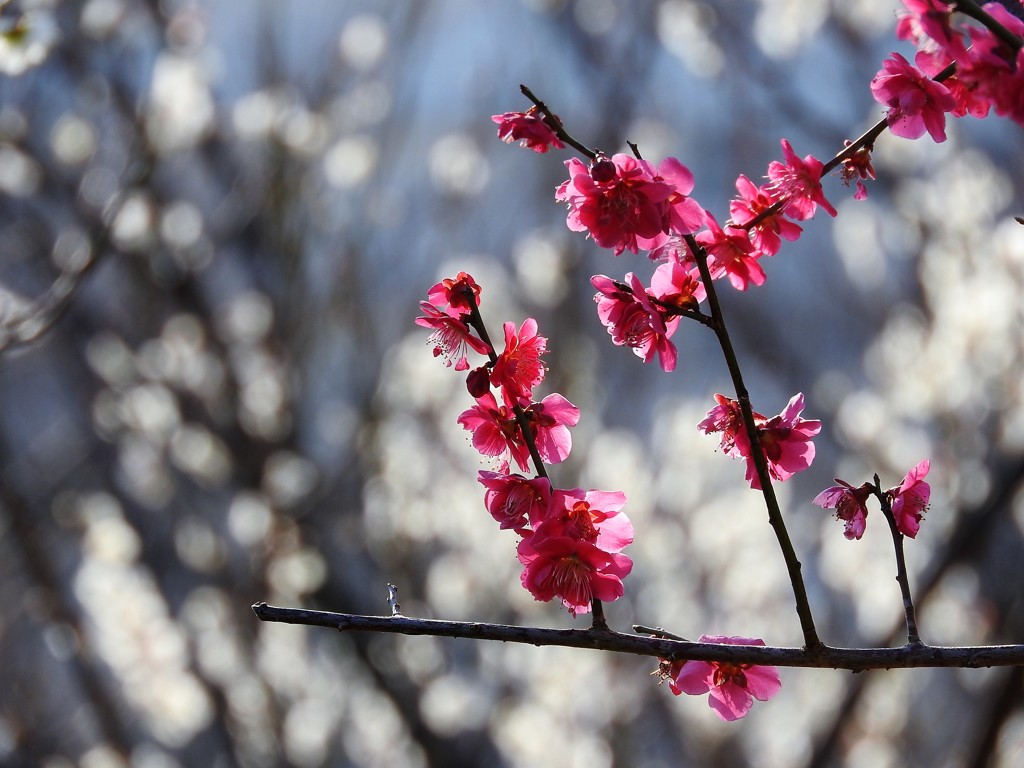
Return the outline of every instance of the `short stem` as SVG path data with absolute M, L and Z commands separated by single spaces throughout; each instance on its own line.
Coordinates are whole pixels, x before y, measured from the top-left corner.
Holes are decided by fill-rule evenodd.
M 537 448 L 526 413 L 520 404 L 516 401 L 513 405 L 516 421 L 535 467 L 537 476 L 548 478 L 545 466 Z M 470 301 L 471 306 L 469 324 L 475 329 L 489 349 L 488 356 L 492 365 L 497 362 L 497 354 L 491 341 L 475 300 L 471 296 Z
M 559 139 L 592 160 L 596 159 L 597 153 L 574 138 L 566 131 L 560 119 L 550 111 L 546 104 L 534 95 L 530 88 L 525 85 L 520 85 L 520 90 L 548 119 L 548 125 L 552 127 Z
M 603 609 L 603 603 L 596 598 L 592 598 L 591 604 L 592 612 L 592 628 L 595 629 L 607 630 L 608 626 Z
M 796 608 L 804 637 L 805 648 L 815 649 L 821 646 L 814 624 L 813 617 L 801 572 L 801 565 L 787 531 L 774 490 L 754 419 L 749 397 L 727 329 L 707 262 L 707 253 L 692 234 L 683 236 L 694 256 L 705 288 L 714 330 L 727 364 L 743 417 L 744 427 L 751 446 L 751 452 L 767 508 L 769 520 L 781 548 L 794 593 Z
M 910 589 L 904 551 L 904 535 L 899 529 L 892 511 L 891 503 L 887 495 L 881 490 L 879 479 L 876 473 L 874 480 L 873 494 L 878 498 L 882 512 L 888 523 L 893 540 L 897 567 L 896 579 L 900 586 L 904 607 L 908 636 L 908 642 L 912 645 L 922 645 L 916 621 L 916 613 Z

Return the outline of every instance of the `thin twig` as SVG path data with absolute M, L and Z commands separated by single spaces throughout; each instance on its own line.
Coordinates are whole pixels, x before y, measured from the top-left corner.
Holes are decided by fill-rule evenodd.
M 797 612 L 807 649 L 812 650 L 822 646 L 814 625 L 813 617 L 801 572 L 801 565 L 789 536 L 774 490 L 754 419 L 749 397 L 718 299 L 709 270 L 706 250 L 697 242 L 693 235 L 685 235 L 684 239 L 694 255 L 705 288 L 714 330 L 726 362 L 743 416 L 744 428 L 748 437 L 755 466 L 767 508 L 769 520 L 781 548 L 794 594 Z
M 922 645 L 916 620 L 916 613 L 910 589 L 904 550 L 904 535 L 899 529 L 892 511 L 891 501 L 887 495 L 881 490 L 879 478 L 875 473 L 872 492 L 878 498 L 882 512 L 888 523 L 893 540 L 897 567 L 896 579 L 900 587 L 903 601 L 908 637 L 908 642 L 912 645 Z

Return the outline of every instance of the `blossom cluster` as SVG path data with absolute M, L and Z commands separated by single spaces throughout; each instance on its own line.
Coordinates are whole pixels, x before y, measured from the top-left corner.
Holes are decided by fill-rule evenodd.
M 630 519 L 622 512 L 626 499 L 622 492 L 553 488 L 541 463 L 558 464 L 570 454 L 572 443 L 569 429 L 579 421 L 579 410 L 563 396 L 554 392 L 535 402 L 534 389 L 544 380 L 546 369 L 541 359 L 547 350 L 547 339 L 539 334 L 536 320 L 528 318 L 517 328 L 514 322 L 504 322 L 504 348 L 499 354 L 491 345 L 479 315 L 480 286 L 465 272 L 441 281 L 429 290 L 416 323 L 433 331 L 427 342 L 434 344 L 434 354 L 459 371 L 467 371 L 467 389 L 476 402 L 459 416 L 457 422 L 472 433 L 472 444 L 482 455 L 493 460 L 496 469 L 479 471 L 479 482 L 485 487 L 484 505 L 502 529 L 512 530 L 521 537 L 516 552 L 522 567 L 521 584 L 541 602 L 558 598 L 573 615 L 590 612 L 593 600 L 613 601 L 623 595 L 622 579 L 632 570 L 632 560 L 621 551 L 632 542 L 634 534 Z M 468 358 L 471 351 L 486 356 L 487 360 L 471 371 Z M 527 472 L 533 460 L 536 476 L 531 478 L 512 471 L 513 461 L 521 472 Z
M 906 474 L 900 485 L 883 492 L 880 498 L 883 504 L 887 505 L 897 529 L 901 534 L 910 538 L 916 538 L 921 521 L 930 501 L 931 486 L 924 480 L 930 469 L 930 461 L 926 459 L 920 462 Z M 816 496 L 813 503 L 824 508 L 836 510 L 836 518 L 844 522 L 845 526 L 844 534 L 847 539 L 860 539 L 865 532 L 867 513 L 866 500 L 876 491 L 872 483 L 865 483 L 856 488 L 841 479 L 836 478 L 837 485 L 829 487 Z
M 951 4 L 942 0 L 902 0 L 906 10 L 898 20 L 896 32 L 898 38 L 912 42 L 918 49 L 914 64 L 895 52 L 870 85 L 875 99 L 888 106 L 887 121 L 891 131 L 896 135 L 914 139 L 927 132 L 937 143 L 945 140 L 945 115 L 984 117 L 992 111 L 1024 126 L 1024 48 L 1019 44 L 1024 32 L 1024 22 L 999 2 L 986 3 L 981 8 L 1011 36 L 1018 39 L 1018 45 L 1012 46 L 987 26 L 960 24 Z M 932 79 L 953 63 L 956 71 L 940 83 Z M 1018 0 L 1011 0 L 1019 9 L 1024 8 Z

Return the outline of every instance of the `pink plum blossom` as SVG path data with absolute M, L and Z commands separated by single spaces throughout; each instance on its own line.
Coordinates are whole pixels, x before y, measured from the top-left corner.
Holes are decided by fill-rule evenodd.
M 428 303 L 456 318 L 460 318 L 470 313 L 473 307 L 479 306 L 479 297 L 482 289 L 468 273 L 460 271 L 455 278 L 446 278 L 437 283 L 428 290 L 427 298 Z
M 591 283 L 599 292 L 595 295 L 599 318 L 608 330 L 614 344 L 629 347 L 647 364 L 657 356 L 662 367 L 667 373 L 675 369 L 678 351 L 668 338 L 675 332 L 679 322 L 679 316 L 668 316 L 667 312 L 653 304 L 650 296 L 638 277 L 632 273 L 626 273 L 626 283 L 620 283 L 604 275 L 592 276 Z M 658 268 L 679 266 L 667 263 Z
M 920 462 L 906 474 L 900 486 L 886 492 L 898 530 L 907 537 L 915 538 L 919 530 L 921 520 L 928 507 L 931 492 L 930 485 L 923 480 L 930 470 L 930 461 L 926 459 Z
M 532 318 L 526 318 L 517 334 L 514 322 L 504 322 L 505 349 L 498 356 L 491 373 L 491 384 L 503 388 L 510 399 L 527 405 L 531 401 L 533 388 L 544 379 L 545 367 L 540 358 L 547 350 L 547 339 L 539 335 L 537 321 Z
M 558 596 L 572 615 L 590 612 L 592 599 L 611 602 L 624 594 L 622 580 L 632 569 L 632 561 L 628 556 L 604 551 L 591 542 L 569 536 L 525 537 L 518 546 L 518 557 L 524 568 L 521 577 L 522 585 L 539 601 L 549 601 Z
M 708 704 L 722 720 L 733 721 L 744 717 L 752 707 L 754 698 L 765 702 L 781 690 L 781 682 L 777 668 L 772 666 L 699 661 L 662 661 L 661 673 L 669 679 L 670 688 L 675 695 L 685 693 L 691 695 L 709 694 Z M 721 644 L 763 646 L 765 642 L 761 639 L 706 635 L 702 635 L 697 642 Z
M 780 414 L 758 424 L 759 440 L 767 462 L 770 475 L 780 482 L 809 467 L 815 457 L 815 447 L 811 439 L 821 431 L 821 421 L 803 419 L 800 415 L 804 408 L 804 398 L 802 393 L 797 393 L 789 402 Z M 747 470 L 746 477 L 752 489 L 760 489 L 760 483 L 752 456 L 747 456 Z
M 469 370 L 468 353 L 470 349 L 485 355 L 490 351 L 490 347 L 482 340 L 473 335 L 468 325 L 462 320 L 447 313 L 427 302 L 421 302 L 420 307 L 424 315 L 415 319 L 417 325 L 433 329 L 433 333 L 428 337 L 427 342 L 434 345 L 433 355 L 444 359 L 446 366 L 454 366 L 457 371 Z
M 844 534 L 846 538 L 852 540 L 861 538 L 865 531 L 867 511 L 866 501 L 871 492 L 872 487 L 868 482 L 856 489 L 844 481 L 836 478 L 837 485 L 827 488 L 816 496 L 812 503 L 823 508 L 836 510 L 836 518 L 843 521 L 845 525 Z
M 493 518 L 500 523 L 500 529 L 510 529 L 522 532 L 529 527 L 539 525 L 547 516 L 551 498 L 551 487 L 548 478 L 540 477 L 530 479 L 518 474 L 507 474 L 481 470 L 477 478 L 486 489 L 484 499 L 485 506 Z
M 812 439 L 821 429 L 820 421 L 803 419 L 800 415 L 804 407 L 803 393 L 797 393 L 779 415 L 768 418 L 754 411 L 753 415 L 760 445 L 766 460 L 771 477 L 781 482 L 810 466 L 816 453 Z M 697 426 L 707 434 L 722 433 L 720 446 L 725 454 L 735 458 L 741 457 L 746 460 L 746 478 L 752 489 L 760 490 L 761 486 L 749 439 L 743 425 L 742 413 L 738 402 L 716 393 L 717 404 Z
M 862 179 L 875 179 L 875 172 L 871 160 L 870 148 L 862 147 L 843 160 L 841 168 L 841 176 L 847 187 L 851 181 L 856 180 L 856 190 L 854 196 L 854 200 L 862 200 L 867 198 L 867 190 Z M 848 140 L 844 140 L 844 146 L 848 147 L 853 143 Z
M 901 14 L 897 21 L 896 34 L 897 38 L 911 41 L 920 49 L 925 50 L 937 48 L 953 59 L 959 59 L 965 50 L 962 34 L 952 28 L 951 22 L 952 8 L 949 3 L 942 0 L 901 0 L 908 12 Z
M 744 175 L 737 177 L 736 186 L 739 196 L 730 202 L 731 226 L 743 228 L 777 202 L 773 195 L 769 186 L 758 187 Z M 773 256 L 778 252 L 781 246 L 781 238 L 791 241 L 798 240 L 802 231 L 800 226 L 784 217 L 780 211 L 766 217 L 749 229 L 749 235 L 755 249 L 766 255 Z
M 786 216 L 796 220 L 804 220 L 812 218 L 819 204 L 833 217 L 838 214 L 825 197 L 821 187 L 820 180 L 824 165 L 810 154 L 801 160 L 795 153 L 789 141 L 782 138 L 781 143 L 785 162 L 773 161 L 768 166 L 769 189 L 772 195 L 777 199 L 786 201 L 783 210 Z
M 544 461 L 552 464 L 562 462 L 571 452 L 572 441 L 568 427 L 577 425 L 580 415 L 579 409 L 560 394 L 553 393 L 530 405 L 525 410 L 525 416 L 539 455 Z
M 738 290 L 745 290 L 751 284 L 758 286 L 765 282 L 766 276 L 757 261 L 761 254 L 756 251 L 747 232 L 743 230 L 732 230 L 728 233 L 722 230 L 713 216 L 709 213 L 707 217 L 708 230 L 697 234 L 696 239 L 709 253 L 708 266 L 713 280 L 727 275 L 732 286 Z
M 617 154 L 610 158 L 600 155 L 588 166 L 575 157 L 565 162 L 571 177 L 557 188 L 555 198 L 568 205 L 567 225 L 571 231 L 588 232 L 598 245 L 605 248 L 613 248 L 616 256 L 626 249 L 636 253 L 639 247 L 638 241 L 649 240 L 657 237 L 663 232 L 667 201 L 674 191 L 671 183 L 655 180 L 649 164 L 625 154 Z
M 618 553 L 633 541 L 634 529 L 628 517 L 621 511 L 626 502 L 626 495 L 620 491 L 612 492 L 592 490 L 573 489 L 569 490 L 554 490 L 551 495 L 551 502 L 547 517 L 541 525 L 535 529 L 534 543 L 547 536 L 567 536 L 594 544 L 597 548 L 609 553 Z
M 520 142 L 520 145 L 539 153 L 545 153 L 551 148 L 562 149 L 564 145 L 539 109 L 535 105 L 526 112 L 509 112 L 499 115 L 492 116 L 492 122 L 499 124 L 498 137 L 506 143 Z
M 899 53 L 893 52 L 890 58 L 883 63 L 883 70 L 878 73 L 870 84 L 871 92 L 876 100 L 889 107 L 886 118 L 891 131 L 895 135 L 910 139 L 919 138 L 927 131 L 936 143 L 946 141 L 945 126 L 945 113 L 954 110 L 956 103 L 946 86 L 929 78 Z
M 636 254 L 640 248 L 648 250 L 662 245 L 669 234 L 689 234 L 703 226 L 703 210 L 689 195 L 694 185 L 692 173 L 675 158 L 667 158 L 656 168 L 646 161 L 623 154 L 616 154 L 609 158 L 601 154 L 588 166 L 575 157 L 565 162 L 571 177 L 556 189 L 555 199 L 568 205 L 567 225 L 572 231 L 587 232 L 599 246 L 613 249 L 616 256 L 628 249 Z
M 514 459 L 522 471 L 527 471 L 530 456 L 528 447 L 523 438 L 512 407 L 504 404 L 499 405 L 490 391 L 475 399 L 477 404 L 462 413 L 457 420 L 464 428 L 473 432 L 472 444 L 482 455 L 495 458 L 501 471 L 507 473 L 510 459 Z

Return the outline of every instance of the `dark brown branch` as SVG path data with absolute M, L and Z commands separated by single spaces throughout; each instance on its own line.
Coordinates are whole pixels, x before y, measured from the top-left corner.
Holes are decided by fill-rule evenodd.
M 820 645 L 814 650 L 786 647 L 724 645 L 686 642 L 659 637 L 641 636 L 600 629 L 552 629 L 471 622 L 418 619 L 396 616 L 370 616 L 277 607 L 258 602 L 252 608 L 257 617 L 263 621 L 332 628 L 342 631 L 359 631 L 433 636 L 520 643 L 538 646 L 559 646 L 625 653 L 642 656 L 792 667 L 845 669 L 856 672 L 878 669 L 905 668 L 970 668 L 1024 665 L 1024 645 L 945 647 L 910 645 L 899 648 L 836 648 Z

